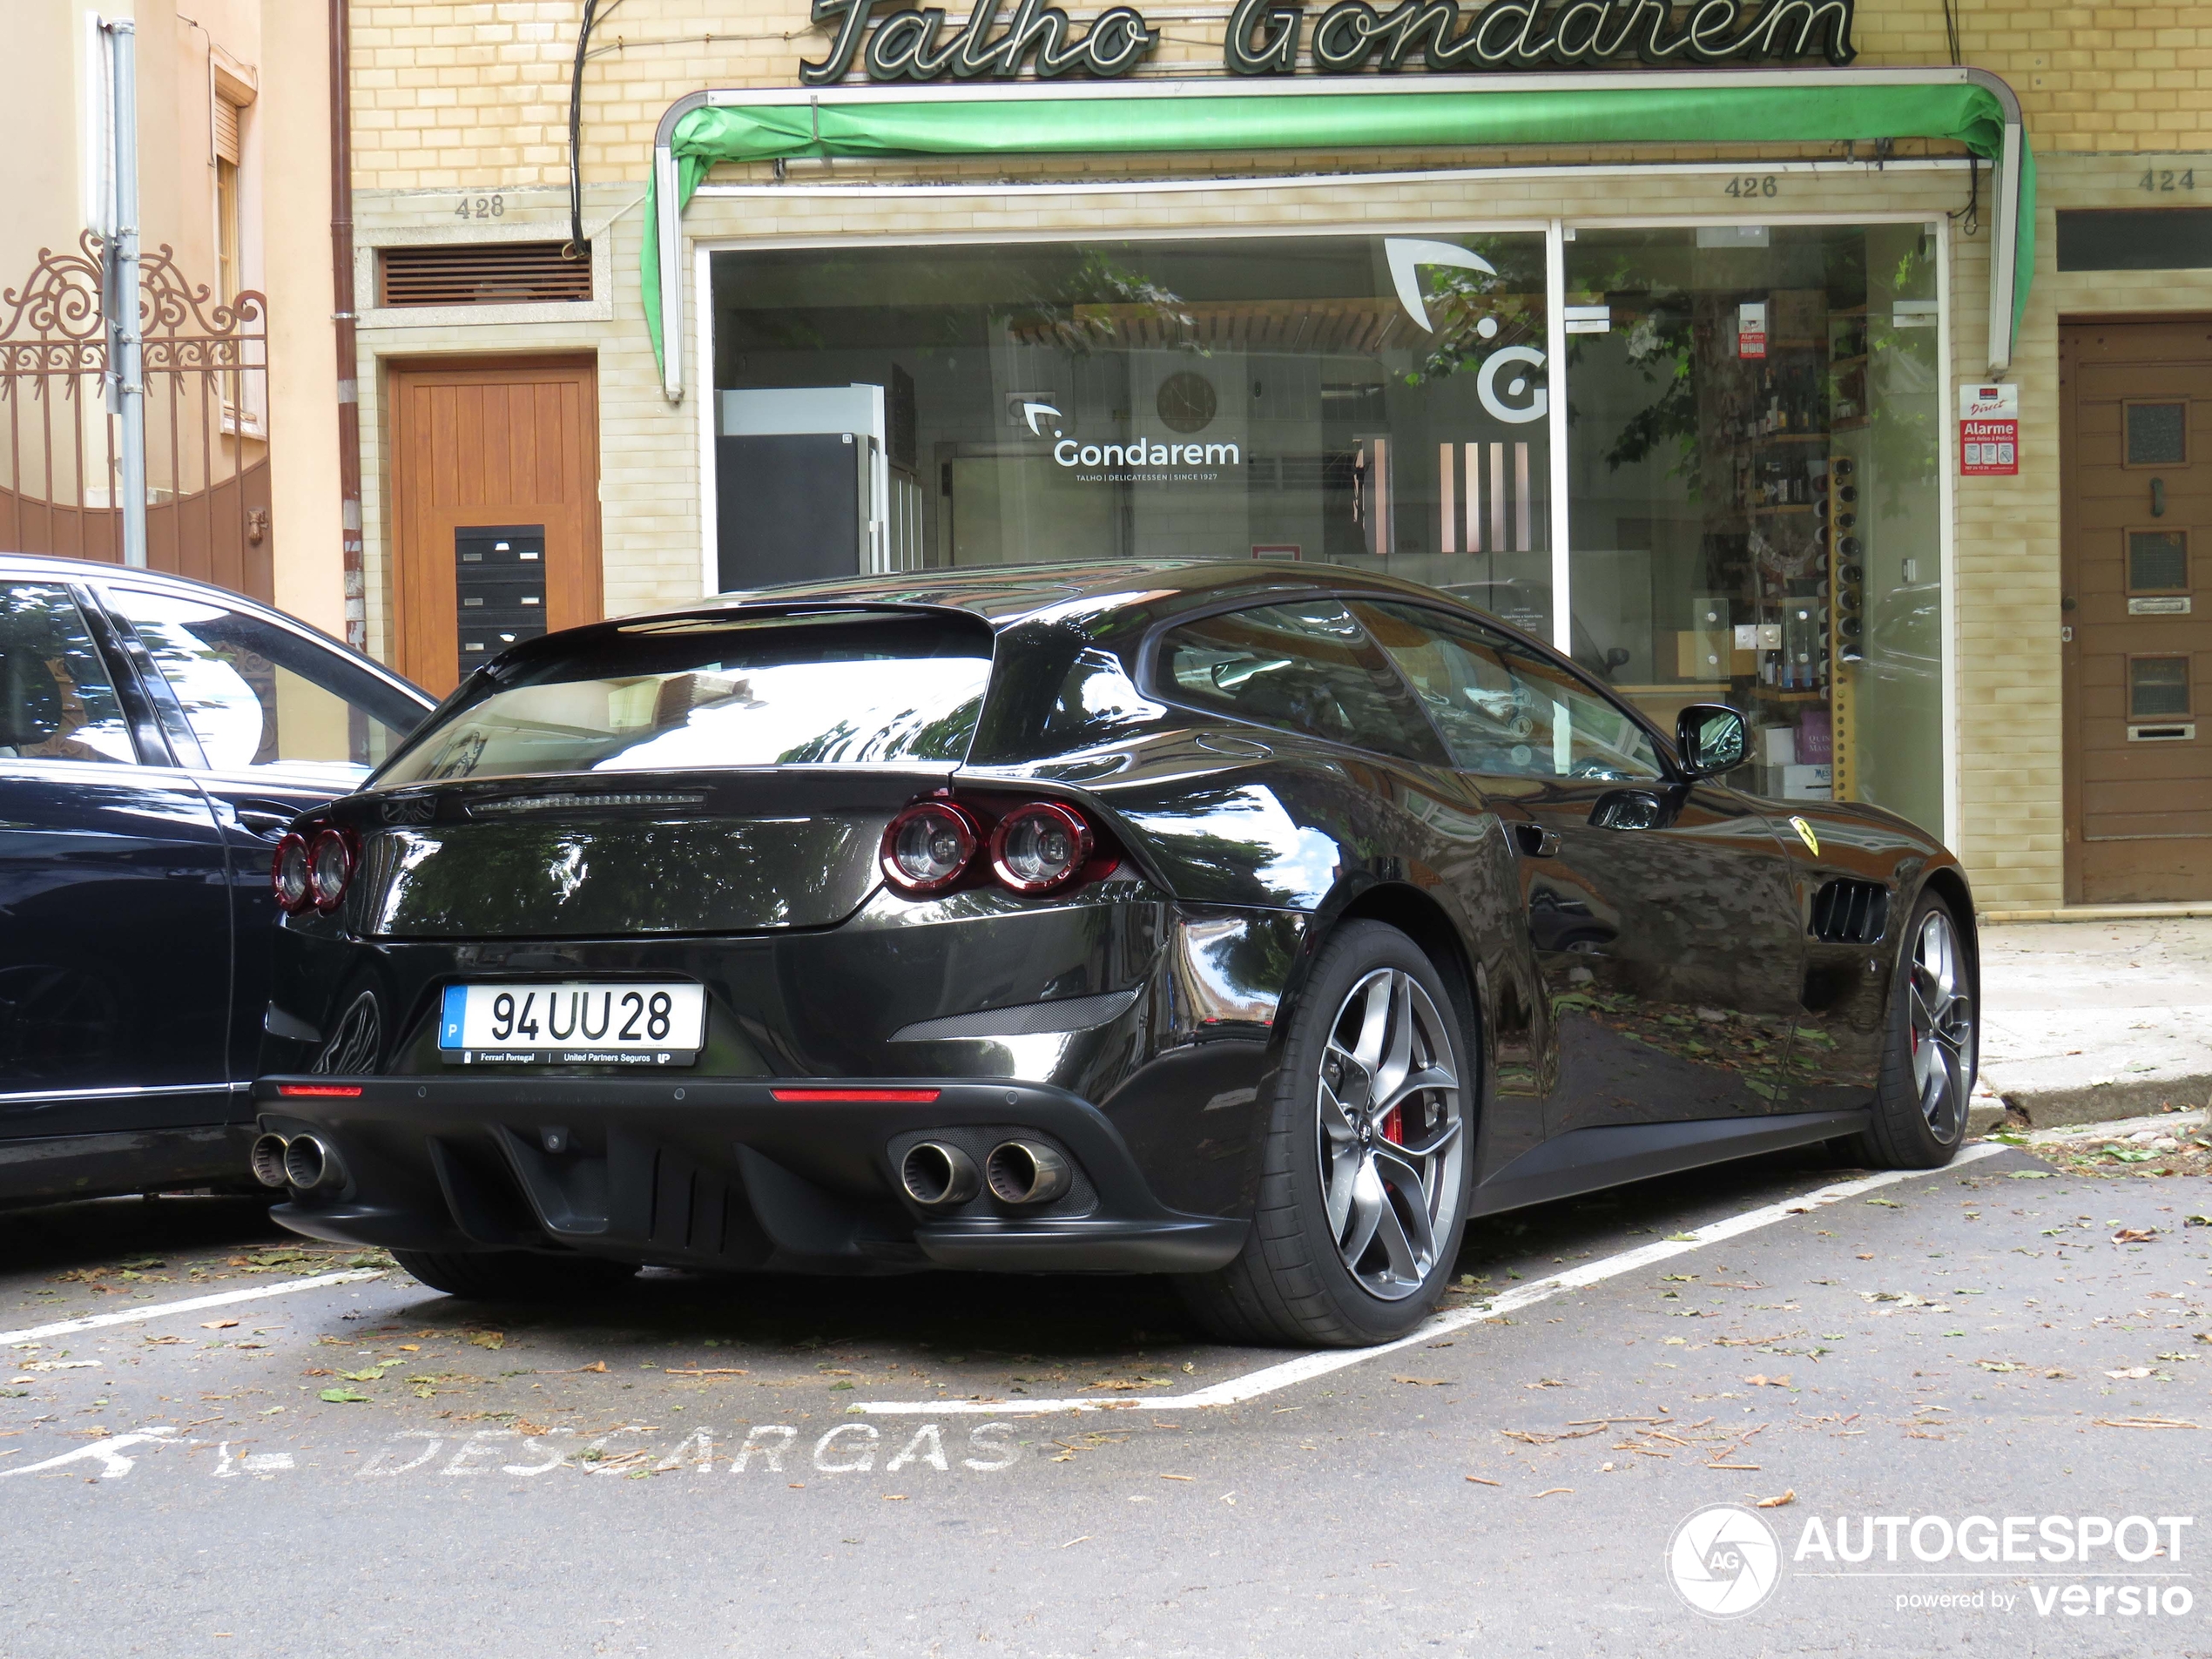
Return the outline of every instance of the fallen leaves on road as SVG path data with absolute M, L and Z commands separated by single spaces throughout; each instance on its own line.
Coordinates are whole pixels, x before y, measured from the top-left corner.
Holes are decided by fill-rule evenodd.
M 1787 1373 L 1770 1378 L 1762 1373 L 1756 1373 L 1742 1379 L 1746 1385 L 1785 1387 L 1791 1386 L 1791 1378 Z
M 1776 1508 L 1791 1505 L 1797 1501 L 1794 1488 L 1788 1488 L 1782 1495 L 1757 1500 L 1755 1507 L 1762 1508 Z
M 2013 1373 L 2023 1371 L 2027 1368 L 2020 1363 L 2007 1361 L 1980 1360 L 1974 1363 L 1980 1368 L 1986 1371 L 1997 1373 Z
M 1537 1499 L 1559 1494 L 1573 1494 L 1575 1488 L 1555 1487 L 1544 1490 L 1534 1494 Z
M 1444 1386 L 1456 1379 L 1450 1379 L 1397 1375 L 1391 1379 L 1397 1384 L 1423 1386 Z
M 2153 1373 L 2149 1366 L 2134 1366 L 2107 1371 L 2102 1374 L 2112 1379 L 2141 1379 L 2148 1378 Z
M 2112 1236 L 2112 1242 L 2117 1244 L 2148 1243 L 2157 1236 L 2157 1229 L 2122 1228 Z
M 1502 1482 L 1472 1474 L 1464 1476 L 1465 1481 L 1496 1487 L 1502 1486 Z
M 1524 1389 L 1537 1390 L 1567 1386 L 1568 1385 L 1561 1379 L 1542 1378 L 1534 1382 L 1522 1384 Z
M 234 1318 L 223 1318 L 201 1323 L 201 1329 L 217 1330 L 235 1328 L 240 1322 Z
M 751 1374 L 748 1368 L 729 1367 L 707 1368 L 693 1367 L 689 1369 L 664 1368 L 664 1374 L 683 1377 L 741 1376 Z
M 504 1332 L 495 1331 L 474 1331 L 467 1333 L 467 1340 L 470 1345 L 491 1350 L 502 1349 L 506 1339 Z
M 349 1389 L 333 1387 L 320 1391 L 319 1399 L 327 1403 L 369 1403 L 369 1397 Z
M 1878 1197 L 1871 1197 L 1865 1200 L 1865 1204 L 1876 1206 L 1899 1209 L 1904 1207 L 1899 1202 Z
M 2043 1179 L 2053 1178 L 2054 1172 L 2047 1170 L 2027 1171 L 2015 1170 L 2005 1172 L 2009 1179 Z

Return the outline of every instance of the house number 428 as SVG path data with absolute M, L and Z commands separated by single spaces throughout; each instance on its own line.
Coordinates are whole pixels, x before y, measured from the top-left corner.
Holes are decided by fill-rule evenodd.
M 487 196 L 462 197 L 453 216 L 464 219 L 486 219 L 503 217 L 503 197 L 498 193 Z

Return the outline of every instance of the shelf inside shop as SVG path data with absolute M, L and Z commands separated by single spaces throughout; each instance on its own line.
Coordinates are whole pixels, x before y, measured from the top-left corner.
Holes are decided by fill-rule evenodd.
M 1741 509 L 1749 516 L 1756 517 L 1790 515 L 1811 515 L 1816 511 L 1816 507 L 1811 503 L 1781 504 L 1751 506 Z
M 1815 443 L 1824 442 L 1831 435 L 1825 431 L 1814 432 L 1808 431 L 1769 434 L 1736 441 L 1727 447 L 1731 450 L 1741 450 L 1768 447 L 1771 445 Z
M 1866 416 L 1840 418 L 1831 421 L 1831 435 L 1836 434 L 1865 429 L 1869 423 Z
M 1870 361 L 1870 356 L 1865 353 L 1852 355 L 1835 358 L 1831 359 L 1831 367 L 1836 369 L 1846 369 L 1852 367 L 1865 364 Z

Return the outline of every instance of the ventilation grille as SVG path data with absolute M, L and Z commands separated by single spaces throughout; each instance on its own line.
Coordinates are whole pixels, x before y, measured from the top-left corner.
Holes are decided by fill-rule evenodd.
M 592 298 L 592 270 L 590 245 L 583 246 L 580 258 L 563 258 L 562 241 L 465 244 L 384 249 L 380 255 L 379 305 L 388 307 L 513 305 L 586 301 Z
M 1878 941 L 1885 931 L 1890 897 L 1887 889 L 1878 884 L 1851 880 L 1837 880 L 1824 885 L 1815 895 L 1811 909 L 1811 926 L 1813 935 L 1824 942 L 1866 945 Z

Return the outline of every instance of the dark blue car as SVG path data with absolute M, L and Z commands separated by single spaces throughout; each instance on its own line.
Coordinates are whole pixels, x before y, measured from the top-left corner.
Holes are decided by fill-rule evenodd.
M 0 556 L 0 1204 L 236 1183 L 253 1114 L 248 1093 L 267 1007 L 270 935 L 280 914 L 267 895 L 272 847 L 299 813 L 350 791 L 430 710 L 433 699 L 356 651 L 242 596 L 195 582 L 75 560 Z

